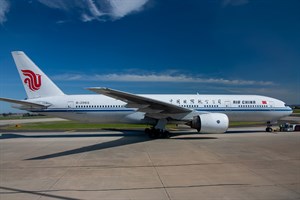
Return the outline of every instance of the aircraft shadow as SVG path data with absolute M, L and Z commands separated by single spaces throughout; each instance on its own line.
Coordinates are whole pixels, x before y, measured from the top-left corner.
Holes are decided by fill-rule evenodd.
M 63 196 L 56 195 L 50 194 L 48 194 L 44 192 L 32 191 L 20 189 L 6 187 L 0 186 L 0 189 L 9 191 L 11 192 L 5 193 L 6 192 L 0 192 L 0 197 L 1 195 L 1 193 L 4 194 L 11 194 L 18 193 L 29 194 L 36 195 L 40 197 L 46 197 L 55 199 L 68 200 L 78 200 L 80 199 L 74 198 Z
M 121 138 L 111 141 L 95 144 L 82 147 L 74 149 L 61 152 L 35 157 L 26 159 L 27 160 L 40 160 L 54 158 L 71 155 L 83 153 L 88 152 L 101 150 L 110 148 L 123 146 L 133 144 L 149 141 L 149 138 L 143 133 L 144 134 L 139 133 L 135 133 L 127 132 L 129 133 L 105 134 L 93 134 L 92 138 L 93 137 L 111 137 L 122 136 Z M 74 135 L 70 137 L 91 137 L 90 135 L 78 134 L 79 135 Z
M 219 139 L 216 137 L 195 137 L 197 136 L 193 137 L 188 136 L 184 137 L 176 138 L 171 138 L 169 139 L 180 140 L 199 140 L 214 139 Z
M 98 137 L 96 138 L 103 137 L 122 137 L 115 140 L 86 146 L 65 151 L 50 154 L 29 158 L 24 160 L 41 160 L 54 158 L 83 153 L 88 152 L 101 150 L 110 148 L 123 146 L 133 144 L 146 142 L 151 140 L 143 131 L 133 130 L 117 130 L 121 133 L 90 133 L 86 134 L 80 133 L 50 134 L 36 135 L 28 135 L 12 133 L 8 133 L 2 134 L 1 139 L 7 139 L 30 138 L 87 138 Z M 183 140 L 192 140 L 213 139 L 217 139 L 216 137 L 206 136 L 199 136 L 199 134 L 195 134 L 195 136 L 190 136 L 194 134 L 194 133 L 188 132 L 179 132 L 181 133 L 172 132 L 170 139 Z M 181 136 L 180 138 L 176 138 L 176 136 Z
M 2 139 L 7 139 L 26 138 L 81 138 L 100 137 L 118 137 L 122 136 L 131 137 L 142 136 L 146 135 L 142 132 L 132 131 L 125 131 L 121 133 L 114 133 L 110 134 L 106 133 L 101 133 L 93 134 L 95 133 L 87 134 L 83 134 L 79 133 L 77 134 L 71 133 L 73 134 L 68 133 L 64 134 L 60 134 L 36 135 L 27 135 L 11 133 L 5 133 L 0 137 L 0 141 Z
M 254 133 L 262 133 L 267 131 L 261 130 L 229 130 L 231 131 L 226 131 L 225 134 L 239 134 Z
M 179 140 L 197 140 L 214 139 L 219 139 L 216 137 L 211 136 L 211 134 L 200 134 L 196 132 L 192 132 L 188 131 L 186 132 L 179 132 L 181 133 L 172 132 L 171 135 L 170 139 Z M 181 137 L 176 137 L 176 136 L 180 136 Z

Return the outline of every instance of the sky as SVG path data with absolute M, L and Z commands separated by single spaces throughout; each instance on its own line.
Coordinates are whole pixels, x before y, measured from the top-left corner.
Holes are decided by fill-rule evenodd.
M 174 94 L 255 94 L 269 96 L 280 99 L 289 104 L 300 104 L 300 0 L 173 0 L 0 0 L 0 97 L 24 99 L 26 95 L 10 52 L 17 50 L 23 51 L 67 94 L 93 94 L 86 87 L 108 87 L 132 93 L 147 94 L 161 93 Z M 8 103 L 0 102 L 0 112 L 18 112 L 18 110 L 12 109 Z

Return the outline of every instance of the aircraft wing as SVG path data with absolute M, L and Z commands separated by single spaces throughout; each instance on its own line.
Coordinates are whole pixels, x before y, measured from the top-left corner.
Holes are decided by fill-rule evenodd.
M 22 100 L 18 100 L 6 98 L 0 98 L 1 101 L 10 102 L 8 103 L 18 104 L 23 106 L 27 108 L 35 109 L 39 109 L 48 107 L 49 105 L 40 104 L 38 103 L 34 103 Z
M 98 87 L 94 87 L 92 88 L 88 88 L 88 90 L 110 97 L 123 101 L 127 103 L 126 107 L 134 108 L 138 108 L 138 111 L 147 113 L 148 115 L 153 116 L 158 116 L 163 115 L 165 116 L 177 114 L 186 114 L 191 112 L 191 110 L 179 106 L 164 102 L 149 98 L 138 95 L 111 89 L 107 88 Z

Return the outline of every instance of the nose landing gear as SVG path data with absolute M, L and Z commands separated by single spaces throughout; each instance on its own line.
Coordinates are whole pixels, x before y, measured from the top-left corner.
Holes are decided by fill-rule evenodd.
M 272 124 L 269 120 L 267 123 L 266 133 L 267 132 L 273 132 Z M 275 121 L 275 123 L 276 123 L 276 122 Z
M 266 130 L 266 132 L 273 132 L 273 128 L 271 127 L 267 127 Z

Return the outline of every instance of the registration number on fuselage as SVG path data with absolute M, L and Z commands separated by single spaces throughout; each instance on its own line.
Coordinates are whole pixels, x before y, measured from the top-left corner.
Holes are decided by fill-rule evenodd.
M 76 101 L 76 104 L 85 105 L 90 104 L 90 102 L 88 101 Z

